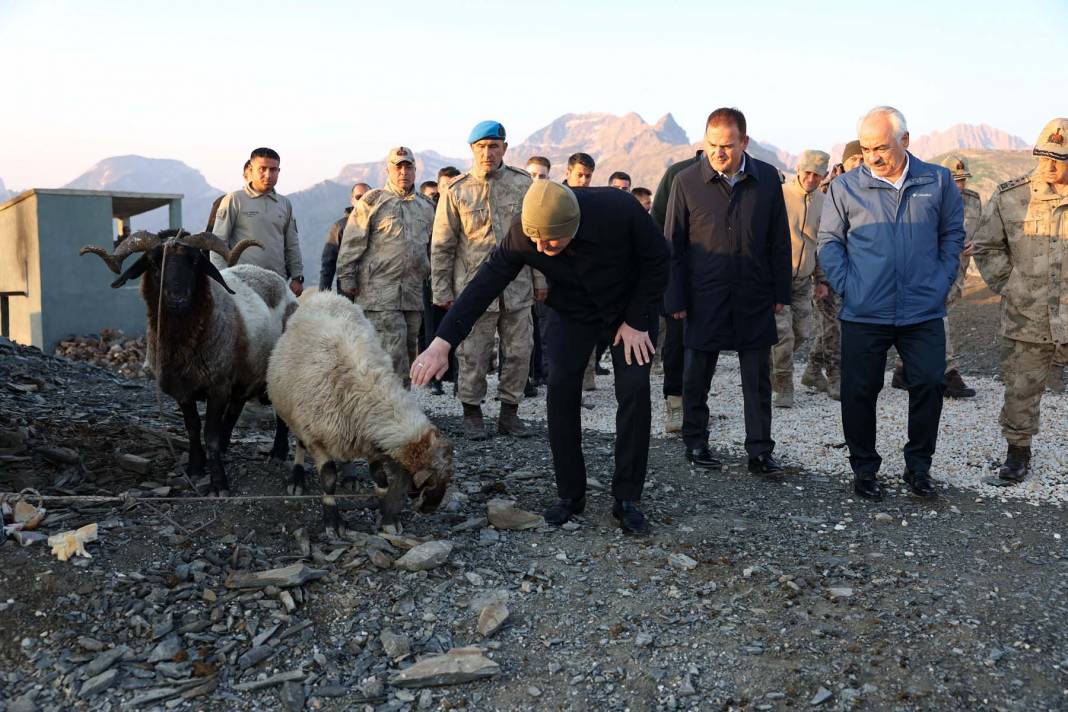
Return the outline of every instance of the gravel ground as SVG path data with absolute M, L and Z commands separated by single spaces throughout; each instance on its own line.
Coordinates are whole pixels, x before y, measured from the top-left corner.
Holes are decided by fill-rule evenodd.
M 43 544 L 0 543 L 0 711 L 157 709 L 264 710 L 792 710 L 1059 710 L 1068 708 L 1068 522 L 1058 498 L 988 491 L 949 470 L 951 440 L 996 419 L 996 382 L 982 382 L 982 400 L 948 404 L 945 420 L 977 416 L 942 437 L 941 498 L 929 503 L 912 498 L 893 480 L 886 500 L 876 505 L 851 498 L 836 439 L 837 409 L 817 395 L 802 395 L 798 409 L 775 412 L 780 453 L 799 471 L 776 481 L 746 475 L 738 453 L 740 435 L 727 417 L 712 445 L 730 464 L 721 474 L 694 473 L 683 463 L 678 439 L 653 438 L 645 503 L 655 534 L 642 540 L 622 536 L 609 515 L 612 437 L 597 425 L 612 410 L 607 385 L 594 394 L 584 443 L 593 486 L 587 512 L 567 529 L 503 530 L 487 524 L 487 504 L 502 496 L 538 513 L 555 498 L 545 430 L 525 404 L 536 437 L 467 443 L 455 414 L 434 415 L 456 447 L 456 482 L 437 514 L 404 517 L 405 536 L 388 540 L 371 535 L 375 513 L 367 498 L 346 500 L 352 534 L 342 541 L 324 538 L 316 501 L 54 505 L 42 527 L 47 534 L 97 521 L 101 539 L 87 547 L 94 558 L 58 563 Z M 169 401 L 160 410 L 150 384 L 125 381 L 94 367 L 64 362 L 0 343 L 0 492 L 31 485 L 53 494 L 142 493 L 168 486 L 172 497 L 191 493 L 158 434 L 183 432 Z M 495 677 L 454 686 L 401 689 L 388 681 L 415 661 L 466 645 L 477 646 L 500 667 Z M 235 495 L 279 494 L 282 474 L 263 465 L 271 434 L 242 428 L 229 463 Z M 244 589 L 227 587 L 229 577 L 298 563 L 323 573 L 299 585 Z M 424 539 L 450 541 L 448 559 L 426 571 L 406 572 L 392 562 Z M 504 628 L 485 638 L 477 630 L 478 614 L 493 602 L 504 602 L 510 614 Z M 726 396 L 738 391 L 736 372 L 726 365 L 716 381 L 715 412 L 727 414 Z M 789 441 L 790 417 L 805 417 L 813 451 Z M 150 463 L 144 475 L 116 467 L 116 453 L 143 455 Z M 1055 413 L 1044 402 L 1045 432 L 1064 432 L 1063 400 Z M 365 466 L 344 491 L 370 493 Z M 57 461 L 56 445 L 75 451 L 75 463 Z M 455 408 L 450 398 L 427 398 L 433 410 Z M 904 396 L 888 391 L 883 407 L 900 408 Z M 822 451 L 831 452 L 826 469 L 812 467 Z M 887 471 L 894 470 L 888 431 Z

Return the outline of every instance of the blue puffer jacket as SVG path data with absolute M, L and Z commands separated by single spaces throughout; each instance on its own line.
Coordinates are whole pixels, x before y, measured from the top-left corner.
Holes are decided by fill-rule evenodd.
M 907 177 L 900 191 L 873 176 L 865 165 L 832 181 L 822 213 L 818 239 L 818 259 L 832 289 L 843 297 L 840 320 L 904 326 L 946 316 L 945 301 L 959 268 L 964 239 L 962 198 L 948 169 L 924 162 L 909 154 Z

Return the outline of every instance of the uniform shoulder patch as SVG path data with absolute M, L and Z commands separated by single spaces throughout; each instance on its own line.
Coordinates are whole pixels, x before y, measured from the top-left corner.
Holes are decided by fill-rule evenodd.
M 970 197 L 977 199 L 981 199 L 979 193 L 969 188 L 965 188 L 962 192 L 962 195 Z
M 371 189 L 365 193 L 361 200 L 363 202 L 370 206 L 376 205 L 384 201 L 388 196 L 388 192 L 383 189 Z
M 449 182 L 449 187 L 450 189 L 455 186 L 464 181 L 470 176 L 470 172 L 464 172 L 459 175 Z
M 504 167 L 505 169 L 513 174 L 520 176 L 527 179 L 531 179 L 529 174 L 525 171 L 521 169 L 505 164 Z
M 999 184 L 997 188 L 997 192 L 1001 193 L 1030 183 L 1031 175 L 1027 174 Z

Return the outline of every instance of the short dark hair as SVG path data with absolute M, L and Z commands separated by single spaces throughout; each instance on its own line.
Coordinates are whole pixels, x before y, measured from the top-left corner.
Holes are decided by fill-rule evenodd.
M 530 157 L 527 161 L 526 165 L 535 164 L 543 166 L 547 171 L 551 170 L 551 163 L 548 158 L 539 155 L 535 155 Z
M 460 175 L 460 171 L 456 167 L 449 165 L 440 169 L 437 174 L 437 179 L 439 182 L 443 178 L 453 178 Z
M 371 186 L 365 182 L 356 182 L 350 190 L 350 193 L 360 186 L 362 186 L 368 190 L 371 190 Z
M 589 154 L 582 152 L 578 152 L 573 154 L 568 158 L 567 167 L 569 169 L 573 167 L 574 165 L 579 164 L 591 170 L 591 171 L 595 169 L 595 161 Z
M 244 171 L 248 170 L 251 166 L 251 158 L 244 163 L 243 170 Z
M 280 155 L 274 150 L 267 147 L 254 148 L 250 155 L 250 161 L 256 158 L 262 158 L 275 160 L 280 162 Z
M 419 187 L 420 193 L 429 188 L 437 189 L 438 185 L 436 181 L 427 180 L 421 183 Z
M 631 177 L 626 173 L 622 171 L 615 171 L 610 175 L 608 181 L 610 185 L 613 180 L 625 180 L 628 184 L 632 182 Z
M 636 187 L 631 190 L 631 194 L 637 197 L 652 197 L 652 192 L 650 189 L 643 187 Z
M 736 126 L 742 136 L 746 136 L 747 126 L 744 114 L 736 108 L 730 107 L 721 107 L 712 112 L 708 117 L 706 124 L 706 131 L 710 126 L 731 125 Z

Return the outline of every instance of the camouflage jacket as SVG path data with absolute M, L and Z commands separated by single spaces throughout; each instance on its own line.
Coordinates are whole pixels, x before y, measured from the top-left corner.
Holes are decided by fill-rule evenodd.
M 358 289 L 356 303 L 369 311 L 401 310 L 422 311 L 422 284 L 430 272 L 427 252 L 434 212 L 433 202 L 414 190 L 404 196 L 388 187 L 368 191 L 350 213 L 344 229 L 337 261 L 338 283 L 343 290 Z
M 434 304 L 444 304 L 455 300 L 493 250 L 507 235 L 514 217 L 520 214 L 524 196 L 532 181 L 526 172 L 505 165 L 483 178 L 471 173 L 462 173 L 441 193 L 435 216 L 431 249 L 431 278 Z M 545 289 L 544 277 L 526 267 L 487 311 L 515 310 L 533 305 L 533 289 Z
M 961 193 L 964 212 L 965 241 L 973 241 L 975 234 L 980 223 L 982 215 L 982 205 L 981 198 L 977 192 L 966 188 Z M 953 288 L 958 296 L 964 285 L 968 266 L 972 258 L 962 253 L 961 260 L 961 266 Z
M 1000 185 L 994 194 L 974 238 L 974 257 L 981 274 L 992 291 L 1002 296 L 1001 334 L 1009 338 L 1032 343 L 1068 343 L 1068 197 L 1059 196 L 1053 187 L 1036 176 L 1025 176 Z

